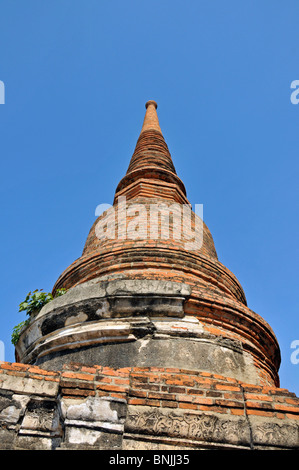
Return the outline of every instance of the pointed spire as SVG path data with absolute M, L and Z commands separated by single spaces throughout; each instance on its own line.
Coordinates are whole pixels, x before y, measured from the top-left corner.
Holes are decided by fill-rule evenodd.
M 178 177 L 167 145 L 165 141 L 161 130 L 157 113 L 157 103 L 153 100 L 148 100 L 145 106 L 146 111 L 141 131 L 126 174 L 119 184 L 116 190 L 115 201 L 119 195 L 125 195 L 129 198 L 147 194 L 151 197 L 159 196 L 182 201 L 187 202 L 186 193 L 184 185 Z M 164 191 L 161 192 L 161 184 L 164 185 Z M 170 191 L 173 196 L 168 196 Z
M 152 167 L 166 170 L 176 174 L 176 171 L 167 145 L 164 139 L 159 123 L 157 112 L 157 103 L 153 100 L 148 100 L 145 106 L 146 111 L 141 131 L 132 157 L 128 169 L 127 174 L 138 169 Z
M 162 134 L 161 128 L 160 128 L 158 116 L 156 111 L 157 107 L 157 103 L 153 100 L 148 100 L 145 106 L 146 108 L 146 113 L 144 119 L 143 125 L 141 131 L 141 133 L 148 130 L 154 130 L 159 132 Z

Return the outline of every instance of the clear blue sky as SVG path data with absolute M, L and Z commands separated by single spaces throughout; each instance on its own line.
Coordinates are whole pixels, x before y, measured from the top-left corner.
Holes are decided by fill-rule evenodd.
M 139 0 L 47 0 L 11 0 L 0 2 L 0 79 L 5 85 L 5 105 L 0 105 L 1 197 L 1 281 L 0 339 L 5 345 L 5 360 L 14 362 L 14 349 L 9 340 L 13 327 L 27 317 L 17 309 L 29 290 L 42 289 L 49 292 L 62 271 L 80 256 L 90 228 L 95 219 L 95 208 L 99 204 L 112 202 L 116 186 L 125 173 L 141 128 L 147 99 L 156 99 L 161 127 L 171 152 L 177 172 L 185 184 L 190 202 L 204 205 L 204 219 L 212 233 L 220 261 L 237 276 L 245 291 L 249 307 L 266 319 L 277 336 L 282 352 L 281 385 L 299 395 L 299 366 L 291 363 L 291 343 L 299 338 L 298 299 L 298 183 L 299 106 L 291 103 L 291 81 L 299 79 L 299 3 L 294 0 L 213 1 Z

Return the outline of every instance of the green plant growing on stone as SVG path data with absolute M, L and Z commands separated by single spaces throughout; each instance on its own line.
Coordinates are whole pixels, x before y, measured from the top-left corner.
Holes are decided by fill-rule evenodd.
M 20 335 L 22 329 L 26 327 L 29 323 L 30 319 L 28 319 L 21 322 L 13 328 L 13 331 L 11 337 L 11 341 L 13 345 L 16 345 L 19 339 Z
M 19 308 L 19 312 L 26 311 L 26 314 L 30 316 L 35 314 L 39 312 L 43 306 L 49 302 L 54 299 L 52 293 L 43 292 L 43 289 L 39 290 L 37 289 L 34 291 L 28 293 L 24 301 L 20 303 Z M 66 289 L 60 289 L 56 291 L 55 298 L 62 295 L 66 292 Z
M 20 303 L 19 308 L 19 312 L 25 311 L 29 318 L 23 321 L 14 327 L 11 339 L 12 344 L 16 345 L 19 339 L 21 331 L 25 327 L 29 324 L 31 317 L 36 315 L 42 308 L 45 305 L 54 299 L 66 293 L 66 289 L 62 288 L 57 290 L 54 296 L 50 293 L 43 292 L 43 289 L 39 290 L 37 289 L 32 292 L 30 291 L 27 295 L 24 301 Z

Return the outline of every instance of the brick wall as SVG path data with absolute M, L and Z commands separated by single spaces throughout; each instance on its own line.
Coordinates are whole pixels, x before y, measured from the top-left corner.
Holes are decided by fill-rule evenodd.
M 145 442 L 155 442 L 160 447 L 174 445 L 176 449 L 185 446 L 192 448 L 208 448 L 212 445 L 240 448 L 299 448 L 299 398 L 284 388 L 255 386 L 219 375 L 180 369 L 156 368 L 125 368 L 117 370 L 100 366 L 87 367 L 77 364 L 66 365 L 63 370 L 58 372 L 42 370 L 38 367 L 17 363 L 1 362 L 0 367 L 0 447 L 17 449 L 30 448 L 36 449 L 71 448 L 124 449 L 145 448 Z

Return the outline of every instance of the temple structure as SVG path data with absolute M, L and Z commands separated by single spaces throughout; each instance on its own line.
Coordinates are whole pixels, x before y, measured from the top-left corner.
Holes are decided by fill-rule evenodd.
M 236 276 L 219 261 L 211 233 L 199 214 L 192 209 L 183 183 L 178 176 L 159 124 L 156 102 L 148 100 L 142 129 L 126 173 L 117 186 L 113 204 L 97 218 L 90 230 L 81 256 L 62 273 L 53 288 L 53 294 L 62 287 L 68 291 L 44 306 L 24 329 L 16 346 L 16 363 L 0 363 L 0 448 L 67 449 L 109 449 L 113 450 L 156 449 L 299 449 L 299 400 L 294 393 L 279 387 L 280 350 L 275 334 L 264 319 L 248 307 L 243 290 Z

